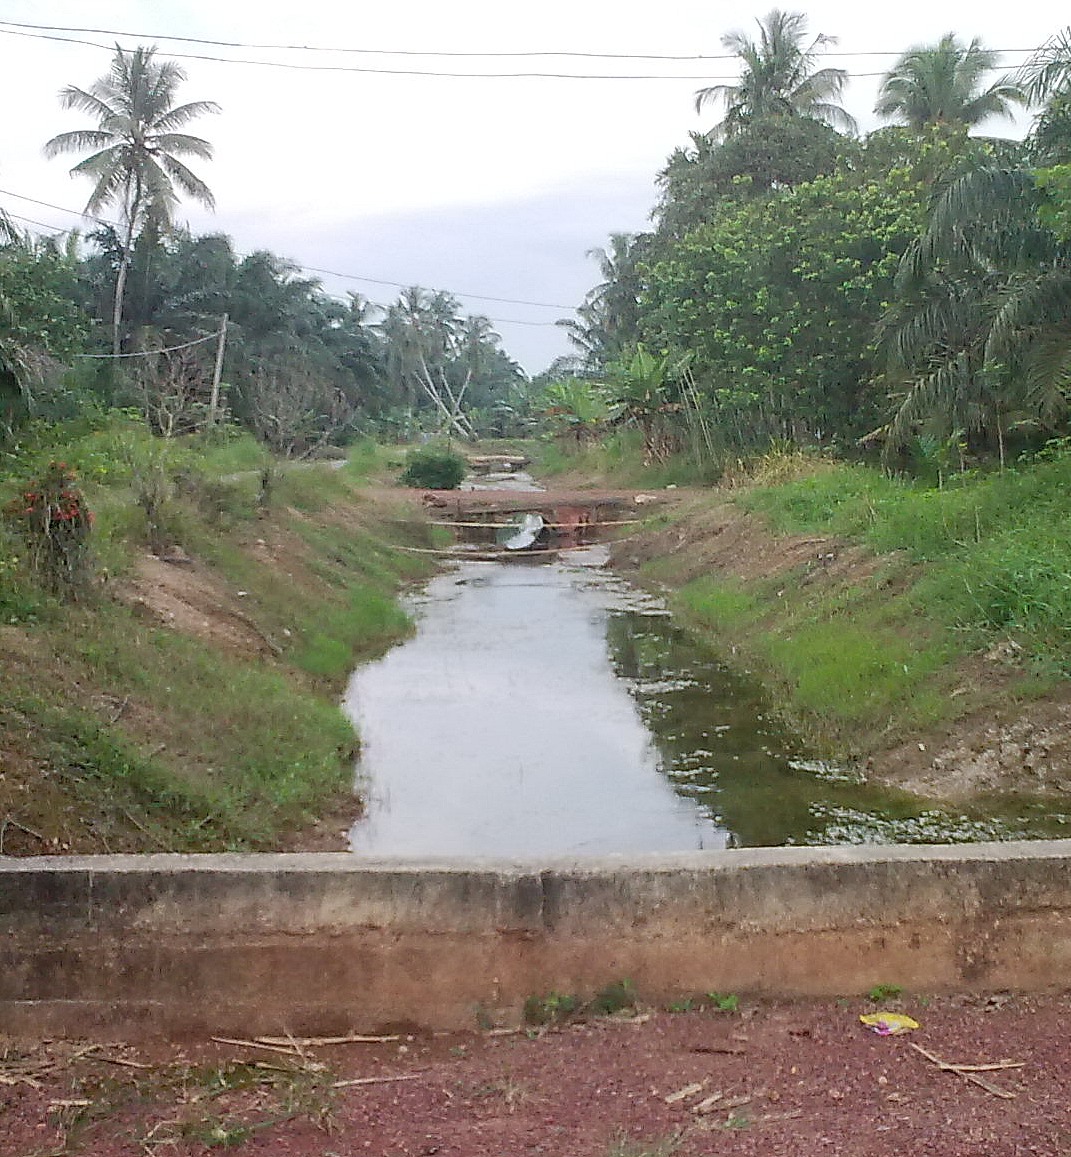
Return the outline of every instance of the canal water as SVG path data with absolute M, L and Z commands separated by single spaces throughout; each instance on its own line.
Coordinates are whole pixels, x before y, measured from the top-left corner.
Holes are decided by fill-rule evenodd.
M 1068 817 L 1044 813 L 1033 803 L 960 814 L 870 785 L 854 770 L 815 758 L 798 738 L 777 722 L 758 682 L 676 626 L 659 600 L 630 587 L 604 568 L 606 547 L 596 546 L 561 553 L 550 561 L 464 562 L 433 580 L 412 602 L 416 635 L 353 675 L 344 704 L 362 739 L 356 782 L 367 808 L 349 835 L 353 852 L 378 856 L 522 856 L 656 852 L 793 844 L 939 842 L 1068 834 Z

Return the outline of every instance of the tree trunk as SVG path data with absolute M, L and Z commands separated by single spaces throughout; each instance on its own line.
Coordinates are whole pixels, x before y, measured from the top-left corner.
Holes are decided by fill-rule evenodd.
M 113 313 L 113 356 L 118 356 L 121 351 L 121 333 L 122 313 L 126 280 L 129 263 L 129 248 L 124 246 L 117 275 Z
M 113 315 L 113 355 L 117 356 L 121 351 L 121 328 L 125 288 L 131 256 L 135 227 L 140 206 L 142 190 L 140 176 L 135 176 L 133 194 L 127 186 L 126 219 L 126 235 L 123 242 L 121 258 L 117 276 Z

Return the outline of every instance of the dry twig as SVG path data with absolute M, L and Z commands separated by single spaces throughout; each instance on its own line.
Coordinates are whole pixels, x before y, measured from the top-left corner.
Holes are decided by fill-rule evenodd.
M 418 1079 L 422 1075 L 423 1071 L 419 1073 L 345 1079 L 331 1083 L 334 1089 L 347 1087 Z
M 978 1065 L 956 1064 L 945 1061 L 914 1042 L 907 1042 L 909 1046 L 927 1059 L 942 1071 L 951 1072 L 976 1085 L 995 1096 L 1005 1099 L 1015 1099 L 1017 1094 L 1000 1088 L 976 1074 L 980 1072 L 1024 1067 L 1025 1063 L 1010 1060 Z
M 289 1045 L 295 1048 L 328 1046 L 352 1043 L 394 1043 L 403 1038 L 399 1035 L 376 1036 L 353 1034 L 344 1035 L 346 1036 L 294 1038 L 289 1035 L 285 1037 L 259 1036 L 255 1039 L 255 1043 L 273 1046 Z
M 209 1038 L 214 1042 L 218 1043 L 265 1050 L 275 1052 L 302 1059 L 302 1055 L 300 1051 L 292 1047 L 255 1040 L 213 1036 Z

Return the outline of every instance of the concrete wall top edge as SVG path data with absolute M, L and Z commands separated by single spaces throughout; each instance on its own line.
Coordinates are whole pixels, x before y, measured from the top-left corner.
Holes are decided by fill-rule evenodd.
M 699 852 L 528 859 L 498 859 L 474 857 L 437 857 L 398 859 L 368 859 L 349 853 L 274 853 L 99 855 L 77 856 L 0 857 L 0 874 L 37 873 L 299 873 L 358 874 L 485 873 L 513 877 L 549 872 L 573 875 L 610 875 L 629 872 L 652 873 L 683 871 L 735 870 L 752 866 L 942 862 L 985 862 L 1071 860 L 1071 839 L 1040 841 L 1015 841 L 946 845 L 849 845 L 825 847 L 778 847 Z

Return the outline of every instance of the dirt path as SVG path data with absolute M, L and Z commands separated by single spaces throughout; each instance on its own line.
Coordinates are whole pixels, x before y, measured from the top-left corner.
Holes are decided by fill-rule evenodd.
M 737 1012 L 633 1013 L 532 1034 L 425 1037 L 402 1034 L 380 1043 L 262 1048 L 204 1043 L 177 1050 L 52 1043 L 23 1054 L 11 1044 L 0 1055 L 0 1153 L 5 1157 L 88 1154 L 98 1157 L 191 1156 L 226 1146 L 236 1153 L 277 1157 L 337 1157 L 366 1153 L 382 1157 L 515 1157 L 698 1157 L 712 1154 L 872 1157 L 905 1154 L 945 1157 L 1055 1157 L 1071 1153 L 1071 1053 L 1066 1036 L 1071 999 L 1063 998 L 953 997 L 905 1001 L 901 1007 L 922 1025 L 908 1036 L 879 1037 L 860 1025 L 859 1015 L 876 1007 L 866 1001 L 742 1004 Z M 965 1075 L 943 1070 L 913 1045 L 948 1063 L 1008 1066 Z

